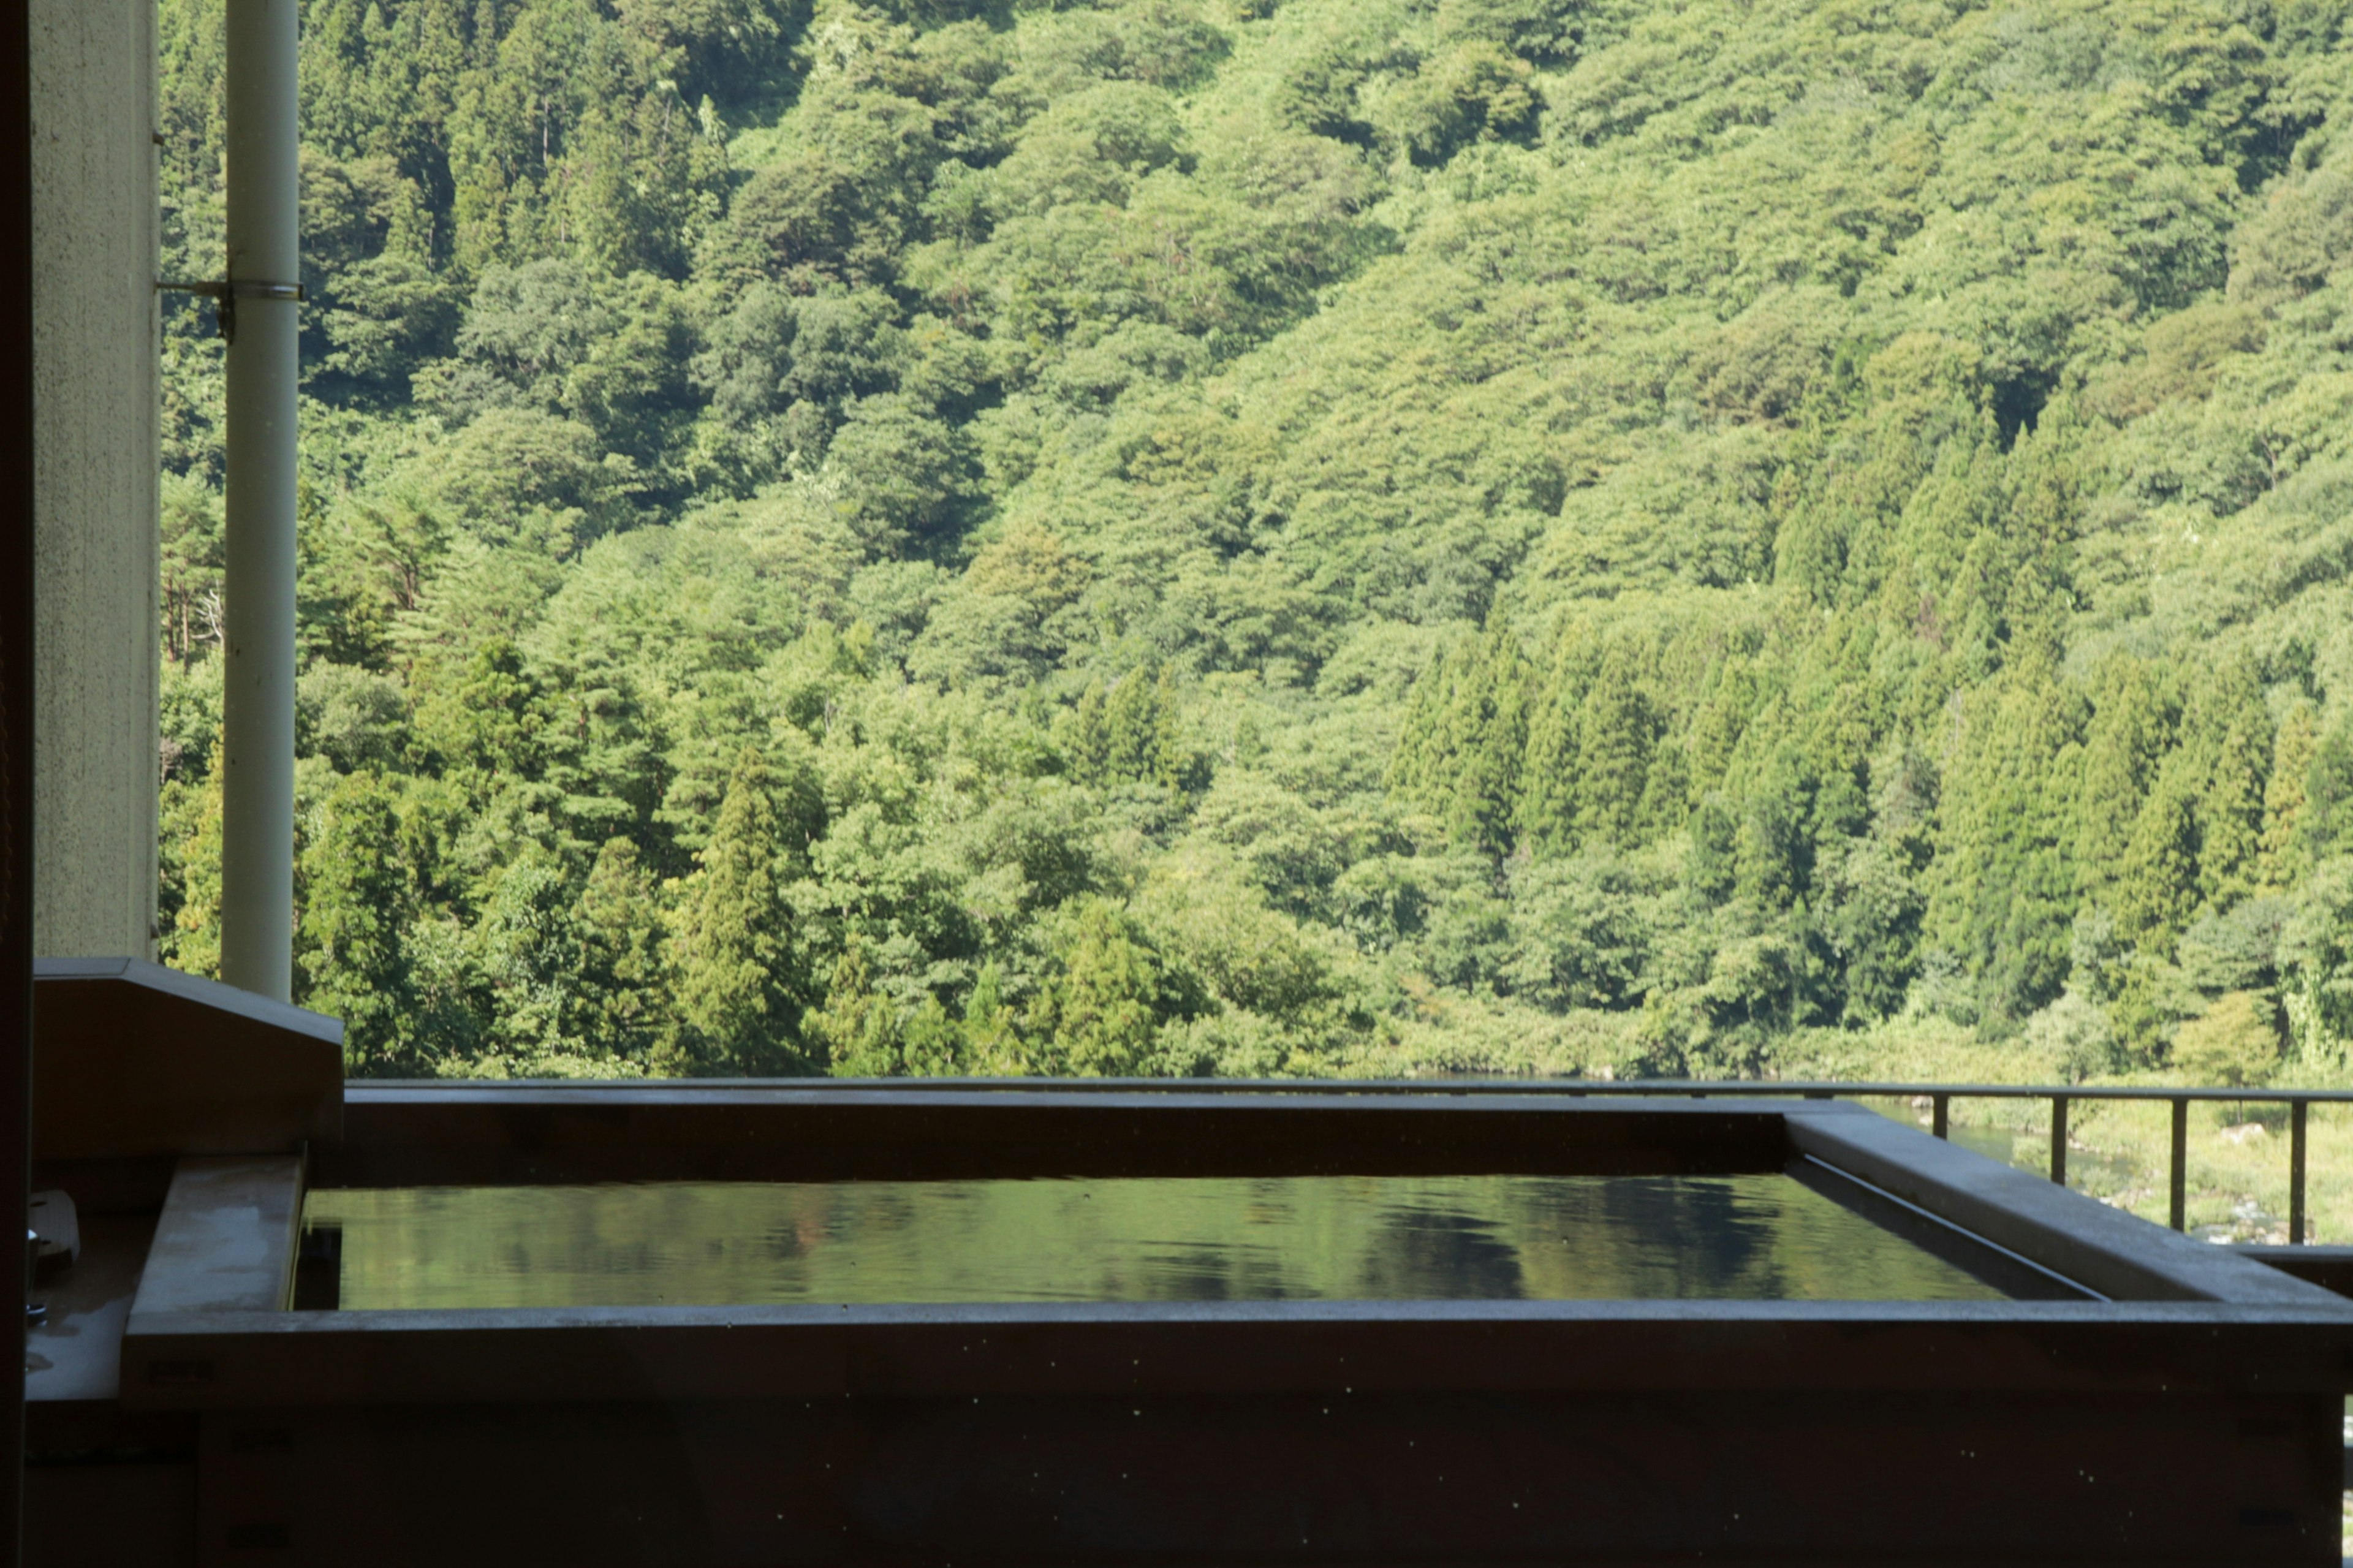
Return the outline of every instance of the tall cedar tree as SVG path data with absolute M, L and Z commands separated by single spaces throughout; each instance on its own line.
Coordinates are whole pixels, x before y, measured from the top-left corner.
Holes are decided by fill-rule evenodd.
M 2295 702 L 2278 727 L 2265 789 L 2263 852 L 2263 883 L 2267 889 L 2283 890 L 2291 885 L 2303 867 L 2300 839 L 2309 776 L 2316 751 L 2316 710 L 2309 701 Z
M 2094 713 L 2084 741 L 2075 854 L 2078 882 L 2088 900 L 2104 900 L 2116 879 L 2170 736 L 2170 724 L 2155 679 L 2141 659 L 2116 654 L 2105 662 L 2094 679 Z
M 317 809 L 299 866 L 303 897 L 299 940 L 303 983 L 297 998 L 303 1005 L 343 1020 L 347 1068 L 356 1076 L 411 1068 L 412 1034 L 406 945 L 413 915 L 393 787 L 371 770 L 339 779 Z
M 1926 922 L 1930 942 L 1956 959 L 1975 982 L 1979 1004 L 1992 1018 L 2020 1018 L 2059 994 L 2068 971 L 2075 878 L 2069 840 L 2081 713 L 2046 650 L 2034 648 L 1965 704 L 1957 754 L 1946 763 L 1946 785 Z
M 698 1073 L 786 1073 L 812 1067 L 799 1041 L 797 1011 L 789 981 L 793 919 L 786 895 L 788 859 L 769 764 L 759 749 L 745 747 L 734 763 L 709 843 L 696 857 L 697 869 L 685 882 L 670 958 L 676 983 L 680 1026 L 671 1054 L 679 1066 Z
M 1462 639 L 1416 688 L 1392 769 L 1391 778 L 1422 808 L 1440 817 L 1455 839 L 1498 857 L 1511 848 L 1523 756 L 1527 748 L 1527 721 L 1532 670 L 1519 642 L 1501 618 L 1495 616 L 1482 634 Z

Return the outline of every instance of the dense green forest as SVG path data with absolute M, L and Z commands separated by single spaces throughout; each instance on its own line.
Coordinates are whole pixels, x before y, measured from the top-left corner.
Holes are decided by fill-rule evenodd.
M 1851 1041 L 1942 1031 L 2065 1074 L 2343 1077 L 2353 1043 L 2353 0 L 307 0 L 302 59 L 305 267 L 298 1000 L 346 1019 L 355 1073 L 1300 1073 L 1534 1068 L 1624 1074 L 1767 1071 Z M 206 302 L 176 300 L 165 317 L 164 953 L 199 973 L 217 956 L 221 353 Z M 162 0 L 166 274 L 210 277 L 221 248 L 221 0 Z

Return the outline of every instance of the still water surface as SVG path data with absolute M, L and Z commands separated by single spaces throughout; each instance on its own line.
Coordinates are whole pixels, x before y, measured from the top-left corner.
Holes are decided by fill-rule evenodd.
M 340 1305 L 349 1310 L 659 1304 L 1037 1302 L 1331 1300 L 1700 1299 L 1953 1300 L 1999 1298 L 2002 1293 L 1788 1177 L 1466 1177 L 1171 1178 L 330 1189 L 309 1194 L 306 1228 L 341 1231 Z

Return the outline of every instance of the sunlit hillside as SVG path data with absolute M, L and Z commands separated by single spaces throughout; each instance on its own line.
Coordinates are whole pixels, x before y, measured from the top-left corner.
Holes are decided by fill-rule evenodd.
M 354 1071 L 373 1073 L 1738 1071 L 1909 1059 L 1955 1042 L 2042 1078 L 2173 1069 L 2204 1080 L 2341 1078 L 2353 1032 L 2353 5 L 2342 0 L 1156 0 L 1088 5 L 745 0 L 313 0 L 304 7 L 305 367 L 299 999 L 348 1020 Z M 216 954 L 220 348 L 194 300 L 166 321 L 165 949 L 197 972 Z M 168 274 L 201 277 L 220 246 L 219 0 L 164 0 Z

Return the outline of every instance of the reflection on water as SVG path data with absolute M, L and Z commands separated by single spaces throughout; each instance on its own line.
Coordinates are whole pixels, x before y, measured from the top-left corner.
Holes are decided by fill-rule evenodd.
M 319 1190 L 310 1195 L 304 1221 L 316 1240 L 341 1230 L 340 1306 L 384 1309 L 659 1304 L 1533 1299 L 1970 1300 L 2001 1293 L 1787 1176 L 1718 1178 L 1490 1176 L 1082 1179 Z

